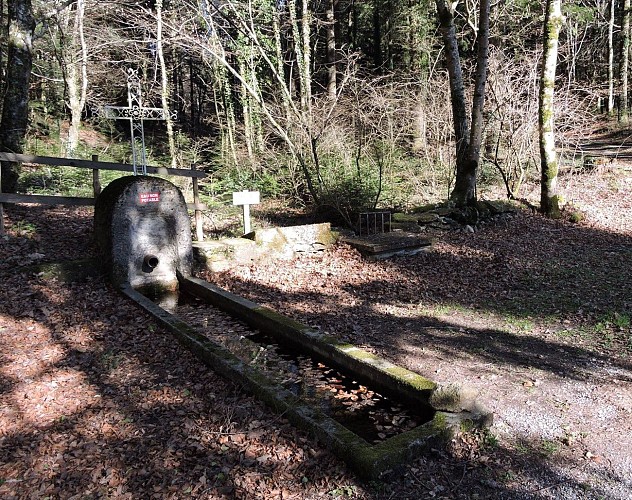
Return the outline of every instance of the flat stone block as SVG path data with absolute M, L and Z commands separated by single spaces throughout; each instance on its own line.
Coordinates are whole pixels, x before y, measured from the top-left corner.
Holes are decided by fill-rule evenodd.
M 402 232 L 391 232 L 382 234 L 359 237 L 345 237 L 340 240 L 355 248 L 368 258 L 387 258 L 396 255 L 403 255 L 419 253 L 428 247 L 432 244 L 431 240 L 421 237 L 417 234 Z
M 260 229 L 255 231 L 248 236 L 260 245 L 266 246 L 283 254 L 290 252 L 313 252 L 322 250 L 334 243 L 336 239 L 331 230 L 331 225 L 328 223 L 327 223 Z
M 216 272 L 228 269 L 233 262 L 245 264 L 273 259 L 291 259 L 298 253 L 304 252 L 309 253 L 323 250 L 335 242 L 337 237 L 332 231 L 329 223 L 269 228 L 256 230 L 241 238 L 229 238 L 216 241 L 193 242 L 193 249 L 196 261 L 210 270 Z

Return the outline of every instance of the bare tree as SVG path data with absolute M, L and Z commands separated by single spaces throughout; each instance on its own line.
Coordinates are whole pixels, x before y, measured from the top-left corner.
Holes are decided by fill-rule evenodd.
M 454 22 L 454 10 L 458 2 L 448 5 L 445 0 L 436 0 L 437 9 L 446 56 L 447 66 L 449 73 L 457 155 L 456 156 L 456 174 L 455 185 L 450 197 L 459 206 L 473 205 L 476 201 L 476 177 L 479 164 L 483 125 L 483 106 L 485 98 L 485 91 L 489 46 L 489 28 L 490 0 L 481 0 L 479 10 L 477 66 L 472 107 L 472 125 L 471 130 L 466 110 L 466 102 L 462 72 Z
M 444 0 L 436 0 L 437 10 L 444 47 L 450 86 L 450 93 L 456 145 L 456 157 L 457 171 L 465 162 L 469 145 L 469 121 L 466 109 L 466 101 L 463 77 L 454 21 L 454 4 L 449 4 Z
M 608 96 L 607 111 L 611 116 L 614 112 L 614 36 L 615 14 L 615 0 L 610 0 L 609 11 L 608 36 Z
M 330 99 L 335 99 L 337 94 L 337 79 L 336 56 L 336 32 L 335 28 L 336 22 L 335 13 L 337 0 L 327 0 L 326 19 L 327 24 L 326 31 L 327 50 L 328 80 L 327 92 Z
M 84 33 L 84 23 L 86 0 L 78 0 L 58 12 L 58 25 L 60 36 L 60 44 L 56 51 L 62 72 L 67 96 L 66 106 L 70 112 L 70 121 L 66 143 L 67 154 L 72 155 L 78 145 L 82 113 L 86 103 L 88 83 L 87 68 L 88 61 L 87 48 Z
M 169 108 L 168 99 L 169 95 L 168 78 L 167 70 L 165 62 L 163 47 L 163 0 L 156 0 L 156 51 L 160 67 L 161 79 L 161 103 L 165 117 L 169 150 L 171 158 L 171 165 L 174 169 L 177 165 L 176 150 L 174 138 L 173 124 Z
M 478 33 L 478 47 L 474 88 L 474 93 L 472 105 L 472 122 L 466 163 L 462 168 L 460 177 L 458 170 L 452 197 L 459 205 L 472 204 L 476 202 L 476 177 L 479 165 L 483 130 L 483 110 L 485 99 L 485 91 L 487 78 L 489 45 L 489 28 L 490 0 L 480 0 L 480 7 Z
M 619 120 L 622 124 L 627 124 L 629 120 L 628 101 L 628 77 L 629 61 L 630 39 L 630 0 L 624 0 L 623 2 L 621 36 L 622 36 L 620 63 L 620 72 L 621 98 Z

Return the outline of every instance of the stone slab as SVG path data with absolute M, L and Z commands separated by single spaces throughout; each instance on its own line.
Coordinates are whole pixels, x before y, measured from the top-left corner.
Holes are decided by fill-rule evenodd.
M 344 237 L 340 240 L 357 249 L 363 255 L 370 258 L 387 258 L 396 255 L 408 255 L 418 253 L 426 249 L 431 246 L 432 241 L 427 238 L 423 238 L 419 234 L 406 232 L 392 232 L 388 233 L 359 237 L 358 236 L 350 237 Z
M 278 227 L 259 229 L 245 236 L 254 240 L 257 244 L 268 247 L 283 254 L 290 252 L 315 252 L 325 249 L 336 241 L 336 236 L 332 233 L 330 223 L 320 223 L 295 226 Z
M 278 227 L 259 229 L 248 234 L 241 238 L 229 238 L 215 241 L 211 240 L 193 243 L 194 256 L 197 262 L 214 272 L 219 272 L 227 270 L 233 262 L 242 264 L 253 263 L 272 259 L 287 260 L 291 259 L 298 253 L 315 253 L 325 249 L 335 242 L 337 237 L 332 230 L 329 223 L 296 226 Z

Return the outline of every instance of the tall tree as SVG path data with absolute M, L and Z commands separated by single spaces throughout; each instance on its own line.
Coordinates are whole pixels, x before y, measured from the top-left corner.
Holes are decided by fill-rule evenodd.
M 456 155 L 457 173 L 460 165 L 464 165 L 469 145 L 469 121 L 466 108 L 465 90 L 455 26 L 453 6 L 448 4 L 445 0 L 436 0 L 437 10 L 442 38 L 443 39 L 447 68 L 449 76 L 450 93 L 456 145 Z
M 168 77 L 163 48 L 163 0 L 156 0 L 156 47 L 157 55 L 160 67 L 161 81 L 161 103 L 165 117 L 167 131 L 167 135 L 172 168 L 177 168 L 176 150 L 174 136 L 173 123 L 168 101 L 169 94 Z M 195 103 L 191 102 L 191 108 L 193 109 Z
M 559 198 L 557 187 L 558 168 L 558 162 L 555 144 L 554 121 L 554 94 L 559 35 L 564 19 L 561 10 L 561 0 L 547 0 L 544 24 L 543 47 L 543 53 L 539 97 L 539 136 L 541 163 L 541 211 L 549 217 L 559 217 L 560 213 Z
M 619 119 L 622 124 L 627 124 L 629 120 L 628 99 L 628 77 L 629 61 L 630 39 L 630 12 L 631 0 L 623 0 L 622 16 L 621 37 L 620 74 L 621 96 Z
M 476 179 L 480 156 L 480 149 L 482 140 L 483 120 L 483 107 L 485 95 L 489 46 L 489 28 L 490 0 L 480 0 L 478 35 L 478 45 L 474 94 L 471 117 L 472 121 L 471 129 L 466 110 L 466 103 L 462 71 L 454 21 L 454 9 L 459 2 L 448 5 L 445 0 L 436 0 L 438 15 L 445 49 L 450 85 L 457 154 L 456 163 L 456 174 L 455 185 L 450 197 L 459 206 L 473 205 L 476 201 Z
M 336 56 L 336 22 L 335 13 L 337 0 L 327 0 L 326 17 L 327 26 L 326 29 L 326 35 L 327 51 L 326 51 L 328 70 L 328 80 L 327 91 L 329 99 L 335 99 L 337 92 L 337 79 Z
M 81 121 L 81 116 L 86 103 L 88 83 L 87 70 L 88 57 L 84 31 L 85 0 L 78 0 L 73 4 L 60 11 L 60 21 L 59 25 L 62 42 L 59 51 L 59 59 L 65 84 L 67 97 L 66 105 L 71 114 L 66 146 L 68 154 L 72 154 L 78 146 Z M 74 12 L 74 18 L 70 33 L 68 33 L 70 25 L 70 17 Z
M 614 112 L 614 37 L 615 15 L 615 0 L 610 0 L 609 12 L 608 35 L 608 91 L 609 89 L 608 97 L 607 112 L 612 115 Z
M 480 158 L 480 152 L 483 134 L 483 112 L 485 97 L 489 48 L 489 30 L 490 0 L 480 0 L 480 7 L 478 33 L 478 42 L 476 72 L 474 87 L 474 93 L 472 105 L 472 121 L 466 163 L 462 167 L 461 176 L 458 171 L 454 189 L 451 198 L 461 205 L 476 203 L 476 179 Z
M 33 53 L 33 35 L 35 27 L 35 23 L 30 0 L 7 0 L 9 31 L 7 62 L 7 74 L 0 129 L 0 150 L 22 154 L 28 119 L 29 87 L 31 74 Z M 20 169 L 20 164 L 12 162 L 2 162 L 2 192 L 15 192 Z

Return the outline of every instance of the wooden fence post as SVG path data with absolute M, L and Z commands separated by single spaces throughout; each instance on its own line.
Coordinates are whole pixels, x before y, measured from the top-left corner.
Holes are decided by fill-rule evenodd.
M 93 194 L 95 199 L 97 198 L 101 191 L 100 179 L 99 177 L 100 173 L 98 169 L 94 169 L 92 170 L 93 180 Z M 98 155 L 92 155 L 92 161 L 94 162 L 98 162 Z
M 198 178 L 193 176 L 192 180 L 193 186 L 193 193 L 195 208 L 194 212 L 195 216 L 196 238 L 198 242 L 203 242 L 203 228 L 202 213 L 199 209 L 200 200 L 199 195 Z M 191 164 L 191 170 L 196 170 L 196 164 Z

